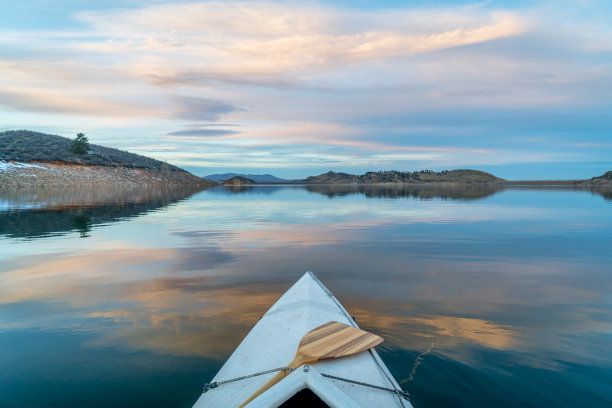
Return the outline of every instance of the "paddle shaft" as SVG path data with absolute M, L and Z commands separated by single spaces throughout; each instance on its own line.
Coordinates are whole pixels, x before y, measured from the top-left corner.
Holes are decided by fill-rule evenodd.
M 247 400 L 237 408 L 242 408 L 255 398 L 263 393 L 282 380 L 289 375 L 293 371 L 289 370 L 282 370 L 272 378 Z M 302 356 L 298 354 L 295 358 L 286 368 L 291 368 L 296 369 L 305 364 L 310 364 L 316 361 L 316 360 L 309 361 Z

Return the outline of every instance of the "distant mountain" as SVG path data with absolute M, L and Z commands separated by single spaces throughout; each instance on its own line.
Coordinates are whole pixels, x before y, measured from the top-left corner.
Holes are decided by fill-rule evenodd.
M 281 179 L 276 177 L 270 174 L 257 175 L 251 174 L 227 173 L 222 174 L 213 174 L 203 177 L 207 179 L 219 182 L 224 181 L 230 179 L 234 177 L 242 177 L 250 179 L 256 183 L 279 183 L 288 182 L 291 180 Z
M 504 180 L 488 173 L 476 170 L 458 170 L 435 172 L 429 170 L 414 172 L 386 171 L 376 172 L 369 172 L 363 175 L 356 175 L 344 173 L 337 173 L 332 171 L 316 176 L 312 176 L 307 178 L 303 183 L 310 184 L 348 184 L 352 183 L 365 184 L 400 183 L 485 183 L 504 181 Z

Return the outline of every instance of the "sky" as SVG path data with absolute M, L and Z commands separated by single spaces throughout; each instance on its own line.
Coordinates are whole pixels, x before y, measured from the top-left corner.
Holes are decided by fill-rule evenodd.
M 230 172 L 269 174 L 284 178 L 300 178 L 333 170 L 361 174 L 367 171 L 392 170 L 408 171 L 474 168 L 508 179 L 570 179 L 594 177 L 612 169 L 612 20 L 612 3 L 605 0 L 479 1 L 372 1 L 302 1 L 24 0 L 19 2 L 3 0 L 0 16 L 0 130 L 27 129 L 74 138 L 81 131 L 93 142 L 161 159 L 201 175 Z

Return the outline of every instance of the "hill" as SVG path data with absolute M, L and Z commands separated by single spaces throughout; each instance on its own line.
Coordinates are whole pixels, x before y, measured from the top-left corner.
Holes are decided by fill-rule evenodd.
M 488 173 L 476 170 L 462 170 L 435 172 L 427 170 L 415 172 L 385 171 L 375 172 L 369 172 L 362 175 L 355 175 L 344 173 L 336 173 L 331 171 L 317 176 L 308 177 L 304 182 L 307 184 L 348 184 L 352 183 L 365 184 L 406 183 L 491 183 L 505 180 Z
M 0 132 L 0 160 L 26 162 L 57 162 L 103 166 L 136 168 L 183 172 L 188 173 L 184 170 L 158 160 L 117 149 L 91 144 L 88 153 L 83 155 L 76 154 L 69 152 L 73 140 L 65 137 L 23 130 Z
M 288 182 L 291 180 L 282 179 L 269 174 L 258 175 L 254 174 L 227 173 L 226 173 L 222 174 L 212 174 L 203 177 L 206 179 L 212 180 L 217 182 L 221 182 L 226 180 L 237 176 L 247 178 L 252 180 L 256 183 L 279 183 Z
M 382 172 L 369 172 L 364 175 L 359 177 L 359 182 L 367 184 L 384 183 L 426 183 L 435 182 L 458 183 L 485 183 L 503 181 L 503 179 L 498 178 L 488 173 L 476 170 L 464 169 L 456 170 L 436 172 L 426 170 L 415 172 L 384 171 Z
M 590 184 L 599 185 L 612 185 L 612 171 L 609 171 L 604 174 L 601 176 L 591 178 L 593 179 L 587 180 Z
M 72 140 L 64 137 L 23 130 L 0 132 L 0 187 L 70 187 L 126 185 L 136 186 L 141 185 L 192 185 L 204 188 L 217 184 L 215 182 L 198 177 L 184 170 L 161 161 L 112 148 L 91 144 L 88 152 L 82 155 L 69 152 Z
M 357 183 L 359 180 L 359 176 L 354 175 L 346 173 L 338 173 L 331 171 L 317 176 L 311 176 L 305 179 L 303 183 L 310 184 L 344 184 Z

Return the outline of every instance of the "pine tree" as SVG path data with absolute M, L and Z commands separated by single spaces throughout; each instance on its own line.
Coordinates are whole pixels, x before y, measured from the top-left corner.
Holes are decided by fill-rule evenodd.
M 75 154 L 83 155 L 87 153 L 90 147 L 88 142 L 88 138 L 82 133 L 78 133 L 76 137 L 73 141 L 70 148 L 70 152 L 74 153 Z

